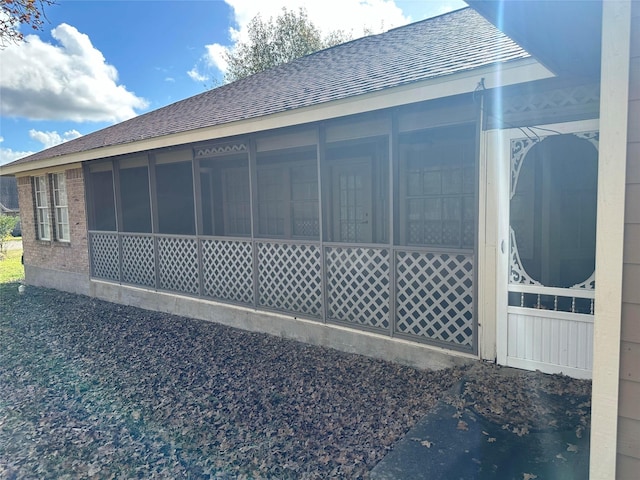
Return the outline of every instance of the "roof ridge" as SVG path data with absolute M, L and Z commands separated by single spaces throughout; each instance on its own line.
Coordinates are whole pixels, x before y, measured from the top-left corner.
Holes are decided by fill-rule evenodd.
M 483 67 L 496 63 L 529 57 L 527 52 L 471 8 L 464 8 L 408 24 L 377 34 L 358 38 L 305 56 L 238 80 L 171 103 L 118 123 L 12 162 L 18 164 L 57 157 L 111 146 L 127 144 L 149 139 L 261 117 L 334 101 Z

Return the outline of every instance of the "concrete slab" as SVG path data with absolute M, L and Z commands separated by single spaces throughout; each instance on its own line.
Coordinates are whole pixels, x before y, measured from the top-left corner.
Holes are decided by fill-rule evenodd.
M 585 431 L 579 440 L 573 431 L 535 431 L 519 436 L 467 410 L 458 418 L 456 408 L 442 402 L 415 426 L 371 472 L 371 480 L 405 480 L 512 479 L 516 480 L 553 479 L 588 479 L 589 457 L 589 431 Z

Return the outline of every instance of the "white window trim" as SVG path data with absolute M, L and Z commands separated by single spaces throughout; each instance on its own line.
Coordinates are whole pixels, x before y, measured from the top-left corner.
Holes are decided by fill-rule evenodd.
M 69 217 L 67 197 L 66 180 L 65 173 L 56 173 L 51 175 L 52 196 L 54 209 L 55 235 L 57 241 L 62 242 L 70 242 L 70 236 Z
M 49 195 L 46 175 L 43 175 L 34 177 L 34 191 L 36 212 L 37 240 L 50 241 L 51 239 L 50 215 L 49 202 Z
M 70 243 L 70 231 L 69 216 L 65 172 L 59 173 L 47 174 L 33 177 L 33 187 L 36 227 L 36 236 L 37 240 L 46 241 L 54 241 L 64 243 Z

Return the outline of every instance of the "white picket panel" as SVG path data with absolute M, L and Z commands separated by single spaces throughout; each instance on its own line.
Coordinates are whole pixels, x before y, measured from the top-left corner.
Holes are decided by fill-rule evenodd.
M 549 373 L 561 373 L 582 378 L 590 378 L 593 355 L 592 345 L 593 341 L 593 316 L 573 313 L 510 307 L 508 315 L 508 330 L 507 365 L 519 368 L 526 368 L 532 370 L 539 370 Z

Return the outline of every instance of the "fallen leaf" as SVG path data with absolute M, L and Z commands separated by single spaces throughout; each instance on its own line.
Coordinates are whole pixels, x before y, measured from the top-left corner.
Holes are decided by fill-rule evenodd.
M 567 443 L 568 446 L 567 449 L 568 452 L 577 453 L 579 450 L 578 446 L 570 443 Z
M 556 455 L 556 458 L 561 459 L 561 460 L 566 461 L 566 458 L 561 454 L 563 453 L 560 453 Z
M 89 476 L 93 476 L 100 472 L 101 468 L 101 466 L 100 465 L 96 463 L 92 463 L 91 465 L 90 463 L 88 470 L 88 474 Z
M 523 473 L 523 480 L 532 480 L 537 478 L 537 475 L 528 473 Z
M 468 425 L 465 421 L 461 420 L 459 420 L 457 425 L 457 429 L 460 430 L 467 431 L 468 429 Z
M 495 437 L 491 437 L 486 440 L 490 443 L 492 443 L 496 442 L 496 438 Z
M 421 445 L 422 445 L 426 447 L 426 448 L 430 448 L 433 444 L 433 443 L 427 440 L 425 440 L 421 442 L 420 441 Z

